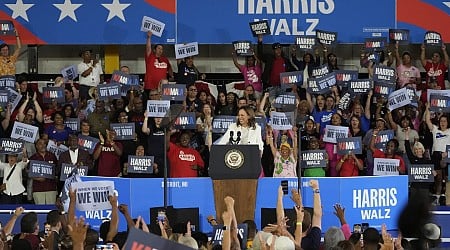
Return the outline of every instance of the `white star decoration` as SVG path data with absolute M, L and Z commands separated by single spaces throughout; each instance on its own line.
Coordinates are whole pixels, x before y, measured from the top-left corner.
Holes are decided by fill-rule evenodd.
M 75 10 L 82 6 L 84 4 L 73 4 L 72 5 L 71 0 L 64 0 L 64 3 L 62 4 L 52 4 L 61 11 L 60 14 L 60 16 L 58 22 L 59 22 L 64 19 L 64 18 L 69 17 L 76 22 L 77 22 L 77 19 L 75 14 Z
M 124 10 L 132 4 L 122 4 L 118 1 L 120 0 L 112 0 L 114 1 L 110 4 L 102 4 L 102 6 L 109 10 L 109 13 L 106 21 L 108 22 L 109 21 L 113 18 L 116 17 L 120 18 L 121 20 L 125 22 L 126 21 L 123 12 Z
M 13 12 L 11 16 L 14 20 L 15 19 L 20 16 L 21 17 L 28 22 L 29 22 L 27 14 L 27 10 L 33 6 L 35 5 L 33 4 L 24 4 L 22 0 L 16 0 L 16 3 L 14 4 L 4 4 L 9 8 L 13 11 Z
M 443 2 L 443 4 L 444 4 L 448 7 L 450 8 L 450 2 Z

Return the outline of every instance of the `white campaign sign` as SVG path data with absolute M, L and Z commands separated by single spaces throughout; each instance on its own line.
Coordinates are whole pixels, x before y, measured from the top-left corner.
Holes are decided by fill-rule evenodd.
M 141 31 L 148 32 L 146 31 L 151 31 L 152 33 L 153 34 L 158 37 L 161 37 L 165 27 L 165 23 L 163 23 L 159 21 L 149 17 L 145 16 L 143 16 L 141 27 Z
M 147 104 L 148 117 L 164 117 L 167 111 L 169 110 L 170 106 L 170 100 L 149 100 L 148 99 Z
M 400 160 L 398 159 L 375 158 L 374 158 L 374 165 L 373 174 L 374 176 L 395 175 L 399 175 L 398 168 L 400 165 Z
M 407 105 L 411 103 L 411 100 L 409 96 L 408 91 L 406 87 L 405 87 L 391 93 L 388 98 L 389 110 L 393 110 Z
M 193 43 L 181 44 L 175 44 L 175 53 L 176 59 L 181 59 L 187 57 L 194 56 L 199 54 L 198 45 L 198 43 L 196 42 L 191 42 Z
M 292 125 L 289 118 L 286 114 L 287 113 L 277 112 L 271 112 L 270 117 L 270 124 L 273 129 L 280 130 L 288 130 L 292 129 Z
M 347 138 L 349 133 L 349 127 L 340 126 L 326 125 L 324 132 L 323 141 L 331 143 L 337 143 L 337 138 Z
M 430 99 L 430 95 L 432 94 L 437 95 L 450 96 L 450 90 L 438 90 L 428 89 L 427 92 L 427 100 L 429 103 Z
M 114 181 L 87 181 L 85 182 L 76 182 L 72 184 L 72 188 L 76 190 L 76 209 L 82 211 L 100 210 L 111 209 L 112 207 L 109 201 L 109 196 L 113 195 L 114 187 Z
M 38 127 L 33 126 L 28 124 L 20 123 L 22 122 L 15 121 L 11 135 L 11 138 L 17 139 L 21 139 L 27 142 L 34 143 L 36 140 L 39 133 L 38 132 Z

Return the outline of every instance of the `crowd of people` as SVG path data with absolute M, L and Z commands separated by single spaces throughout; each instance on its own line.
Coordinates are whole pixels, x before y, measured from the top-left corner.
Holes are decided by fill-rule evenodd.
M 0 200 L 2 204 L 18 204 L 27 202 L 37 204 L 55 204 L 64 184 L 59 180 L 63 164 L 87 167 L 89 175 L 112 177 L 148 178 L 163 177 L 166 156 L 168 160 L 169 177 L 208 177 L 210 150 L 213 144 L 230 144 L 230 131 L 239 132 L 240 140 L 236 143 L 258 145 L 262 163 L 255 163 L 256 168 L 261 168 L 261 176 L 288 177 L 304 176 L 313 177 L 333 177 L 370 176 L 374 174 L 374 158 L 399 159 L 398 174 L 408 174 L 408 164 L 433 164 L 434 184 L 411 183 L 411 191 L 432 195 L 434 204 L 446 205 L 447 147 L 450 143 L 449 117 L 447 113 L 430 111 L 428 90 L 446 90 L 445 77 L 450 62 L 445 45 L 432 52 L 432 58 L 427 60 L 427 47 L 421 46 L 420 60 L 425 70 L 425 78 L 421 76 L 409 51 L 401 51 L 398 42 L 387 50 L 376 51 L 380 60 L 372 60 L 370 54 L 361 52 L 361 66 L 368 68 L 370 79 L 375 73 L 373 69 L 380 65 L 396 68 L 395 87 L 399 89 L 406 87 L 413 90 L 415 105 L 408 105 L 390 110 L 387 97 L 371 90 L 353 97 L 347 102 L 342 101 L 349 90 L 338 83 L 320 94 L 308 87 L 310 80 L 339 70 L 338 57 L 325 46 L 321 46 L 297 59 L 298 51 L 292 48 L 287 56 L 282 44 L 274 43 L 270 52 L 264 51 L 263 36 L 258 36 L 258 43 L 254 55 L 245 57 L 245 63 L 240 65 L 238 55 L 232 52 L 231 60 L 243 75 L 244 90 L 227 92 L 219 86 L 217 96 L 198 81 L 208 79 L 195 66 L 193 57 L 177 60 L 178 72 L 174 72 L 161 44 L 152 44 L 152 33 L 148 31 L 145 52 L 146 75 L 143 83 L 130 89 L 125 96 L 112 100 L 98 99 L 97 87 L 105 81 L 101 65 L 88 48 L 80 52 L 81 61 L 78 66 L 78 82 L 58 77 L 53 85 L 64 88 L 64 102 L 44 103 L 38 87 L 27 74 L 15 74 L 15 64 L 21 44 L 18 33 L 15 53 L 10 56 L 8 44 L 0 44 L 0 76 L 16 75 L 16 89 L 20 100 L 14 108 L 10 104 L 2 108 L 0 132 L 2 138 L 10 138 L 14 124 L 18 122 L 37 127 L 39 132 L 35 142 L 25 142 L 22 154 L 8 154 L 0 165 L 3 172 Z M 185 84 L 186 99 L 180 103 L 184 112 L 195 112 L 196 130 L 164 130 L 161 117 L 151 117 L 145 107 L 148 100 L 162 100 L 162 85 L 172 83 Z M 348 127 L 348 137 L 361 137 L 363 146 L 361 154 L 348 153 L 343 155 L 336 154 L 337 143 L 323 140 L 327 125 Z M 127 173 L 128 155 L 155 156 L 151 174 Z M 28 177 L 28 160 L 44 161 L 55 165 L 55 178 Z M 326 159 L 323 165 L 305 169 L 300 168 L 301 153 L 308 150 L 325 150 Z M 270 126 L 273 112 L 292 112 L 291 129 L 279 130 Z M 110 127 L 111 123 L 135 123 L 134 139 L 117 140 L 117 132 Z M 224 134 L 213 133 L 213 120 L 220 116 L 236 116 L 236 120 Z M 302 83 L 290 84 L 281 83 L 280 73 L 303 71 Z M 276 106 L 277 97 L 288 93 L 295 96 L 294 110 Z M 99 142 L 90 153 L 79 144 L 79 136 L 95 137 Z M 392 130 L 395 136 L 382 147 L 376 145 L 380 134 Z M 72 130 L 65 122 L 70 118 L 79 118 L 79 130 Z M 62 152 L 56 154 L 49 151 L 49 144 L 56 145 Z M 123 65 L 119 70 L 124 74 L 133 74 L 129 67 Z M 231 212 L 223 220 L 229 222 Z

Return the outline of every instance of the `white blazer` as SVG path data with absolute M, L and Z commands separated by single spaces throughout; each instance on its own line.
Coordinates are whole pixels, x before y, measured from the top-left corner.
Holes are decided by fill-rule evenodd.
M 261 153 L 263 150 L 264 144 L 262 138 L 261 132 L 261 128 L 257 123 L 255 129 L 251 128 L 249 128 L 248 135 L 248 140 L 246 141 L 241 140 L 239 143 L 241 145 L 258 145 L 258 147 Z M 235 140 L 237 137 L 237 133 L 239 130 L 242 134 L 243 129 L 246 129 L 235 123 L 232 123 L 228 128 L 228 129 L 224 135 L 219 139 L 217 144 L 221 145 L 225 145 L 229 143 L 230 137 L 230 131 L 233 131 Z

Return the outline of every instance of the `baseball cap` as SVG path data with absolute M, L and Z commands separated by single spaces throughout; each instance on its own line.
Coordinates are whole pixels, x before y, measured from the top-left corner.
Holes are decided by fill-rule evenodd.
M 385 119 L 380 117 L 381 118 L 377 118 L 376 121 L 384 121 L 382 122 L 387 123 Z
M 283 142 L 280 146 L 280 150 L 282 146 L 283 147 L 288 147 L 286 148 L 291 149 L 291 147 L 289 143 L 285 142 Z
M 272 49 L 282 48 L 282 45 L 279 43 L 277 42 L 272 44 Z

